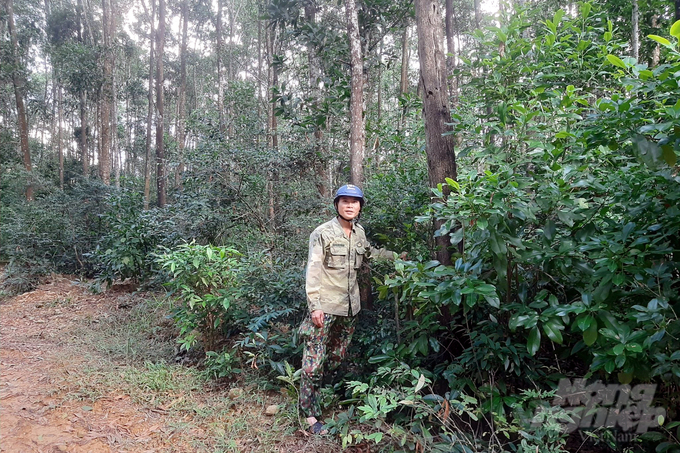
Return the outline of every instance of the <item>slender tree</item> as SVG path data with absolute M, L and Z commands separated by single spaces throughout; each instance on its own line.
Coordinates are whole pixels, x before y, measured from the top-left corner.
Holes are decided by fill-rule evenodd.
M 82 85 L 78 87 L 79 99 L 80 129 L 78 137 L 79 141 L 80 154 L 82 162 L 83 174 L 84 178 L 89 178 L 89 165 L 90 161 L 89 157 L 88 142 L 89 130 L 87 114 L 87 89 Z M 83 31 L 83 22 L 89 24 L 84 9 L 82 0 L 77 0 L 77 15 L 78 25 L 77 32 L 79 42 L 84 43 L 88 42 L 88 37 L 91 37 L 91 33 L 88 34 Z
M 165 0 L 159 0 L 158 9 L 158 26 L 156 35 L 157 39 L 156 46 L 157 51 L 156 66 L 156 172 L 157 194 L 157 203 L 160 208 L 164 207 L 166 203 L 165 161 L 164 136 L 164 95 L 163 91 L 164 77 L 163 57 L 165 38 Z
M 184 170 L 184 152 L 186 137 L 186 87 L 187 83 L 186 70 L 186 63 L 188 28 L 188 0 L 183 0 L 181 5 L 182 23 L 182 34 L 180 52 L 180 84 L 178 96 L 177 142 L 178 144 L 178 164 L 175 176 L 175 186 L 178 187 L 181 185 L 181 175 Z
M 113 86 L 112 80 L 113 64 L 113 52 L 111 44 L 111 23 L 112 19 L 111 14 L 110 0 L 102 0 L 102 33 L 104 46 L 103 73 L 104 78 L 101 90 L 100 100 L 101 126 L 101 144 L 99 156 L 99 174 L 102 181 L 105 185 L 110 185 L 111 157 L 111 117 Z
M 345 5 L 347 25 L 347 31 L 349 42 L 351 75 L 350 88 L 350 136 L 349 140 L 350 148 L 350 179 L 353 184 L 361 186 L 363 182 L 363 165 L 365 149 L 365 139 L 363 87 L 364 83 L 363 63 L 361 41 L 359 31 L 358 14 L 355 0 L 346 0 Z
M 10 38 L 12 65 L 12 79 L 14 90 L 17 113 L 17 118 L 19 133 L 20 148 L 23 156 L 24 167 L 28 175 L 25 191 L 25 196 L 28 201 L 33 201 L 32 165 L 28 137 L 28 125 L 25 105 L 24 101 L 25 91 L 25 82 L 20 70 L 21 65 L 16 29 L 14 21 L 13 8 L 13 0 L 4 0 L 4 5 L 7 18 L 8 27 Z
M 631 35 L 631 45 L 632 55 L 636 60 L 639 59 L 639 11 L 638 0 L 632 0 L 632 18 L 631 22 L 632 26 Z
M 144 209 L 148 210 L 150 203 L 151 165 L 152 133 L 154 106 L 153 84 L 154 78 L 154 71 L 155 67 L 154 62 L 155 20 L 155 0 L 150 0 L 151 9 L 150 20 L 149 49 L 149 64 L 148 87 L 148 105 L 146 127 L 146 139 L 144 177 Z M 147 8 L 143 2 L 144 7 Z
M 457 78 L 453 76 L 456 66 L 456 50 L 454 38 L 456 34 L 454 24 L 455 13 L 454 11 L 453 0 L 445 0 L 445 24 L 446 32 L 447 54 L 446 62 L 448 77 L 448 83 L 449 95 L 454 105 L 457 103 L 457 93 L 458 89 L 457 82 Z
M 446 71 L 446 63 L 442 46 L 443 38 L 442 34 L 443 24 L 438 2 L 434 0 L 416 0 L 415 4 L 418 39 L 418 50 L 420 65 L 420 80 L 423 97 L 423 112 L 426 136 L 426 147 L 429 182 L 432 188 L 443 182 L 446 178 L 457 179 L 453 135 L 443 135 L 449 131 L 447 124 L 451 124 L 451 119 L 447 94 Z M 444 264 L 451 264 L 450 242 L 448 236 L 441 236 L 436 238 L 437 249 L 436 256 L 439 261 Z M 441 225 L 437 222 L 434 229 L 438 229 Z

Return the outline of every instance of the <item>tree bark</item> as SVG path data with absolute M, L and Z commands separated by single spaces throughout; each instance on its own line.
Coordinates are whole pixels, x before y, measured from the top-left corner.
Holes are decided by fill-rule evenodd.
M 430 186 L 435 187 L 447 178 L 457 179 L 453 135 L 442 135 L 449 130 L 447 123 L 451 123 L 451 119 L 447 94 L 445 57 L 441 47 L 443 41 L 441 17 L 438 4 L 435 0 L 416 0 L 415 4 L 418 36 L 418 48 L 423 98 L 423 112 L 426 136 L 426 149 L 428 165 L 428 173 Z M 448 236 L 436 237 L 437 252 L 436 257 L 442 264 L 451 265 L 450 241 Z M 441 221 L 436 221 L 435 226 L 435 232 L 441 225 Z
M 23 156 L 24 167 L 28 175 L 25 191 L 26 200 L 30 202 L 34 200 L 32 176 L 32 165 L 29 144 L 27 116 L 24 101 L 25 82 L 20 72 L 21 63 L 20 62 L 18 44 L 13 13 L 13 4 L 12 0 L 4 0 L 10 38 L 11 52 L 13 62 L 12 76 L 17 112 L 17 118 L 19 131 L 20 145 L 21 152 Z
M 223 135 L 225 131 L 224 106 L 223 70 L 223 64 L 222 60 L 223 50 L 222 15 L 222 0 L 217 0 L 217 15 L 215 24 L 216 32 L 216 39 L 217 53 L 216 57 L 217 70 L 218 98 L 217 100 L 218 104 L 219 130 L 221 135 Z
M 63 112 L 63 108 L 62 87 L 59 85 L 57 89 L 58 96 L 57 103 L 57 142 L 59 165 L 59 172 L 60 188 L 63 192 L 64 188 L 64 162 L 63 143 L 62 130 Z
M 165 36 L 165 0 L 159 0 L 158 16 L 159 22 L 156 36 L 157 40 L 156 47 L 157 51 L 156 66 L 156 172 L 157 194 L 157 206 L 163 208 L 166 204 L 165 167 L 164 132 L 164 95 L 163 91 L 164 77 L 163 57 Z
M 454 20 L 455 14 L 453 4 L 453 0 L 445 0 L 446 8 L 445 17 L 447 52 L 446 63 L 447 69 L 447 84 L 449 91 L 449 95 L 454 106 L 457 104 L 457 93 L 458 89 L 456 77 L 452 77 L 456 68 L 456 51 L 454 38 L 455 34 Z
M 101 144 L 99 158 L 99 176 L 105 185 L 110 185 L 111 159 L 111 126 L 110 122 L 111 104 L 111 99 L 113 90 L 112 83 L 112 61 L 113 55 L 111 45 L 111 29 L 110 25 L 111 17 L 110 5 L 109 0 L 102 0 L 102 31 L 104 47 L 103 76 L 104 78 L 101 93 L 100 101 L 101 105 L 100 109 L 101 115 Z
M 79 142 L 80 156 L 82 161 L 83 175 L 85 179 L 89 179 L 89 163 L 88 140 L 88 134 L 87 113 L 86 106 L 87 96 L 85 88 L 81 86 L 79 89 L 79 101 L 80 131 Z M 83 27 L 82 23 L 85 14 L 82 0 L 77 1 L 78 40 L 84 43 L 86 40 L 81 31 Z
M 257 113 L 258 125 L 260 124 L 261 118 L 262 90 L 262 21 L 261 17 L 262 13 L 262 9 L 260 1 L 258 0 L 257 32 L 258 52 L 257 77 Z M 261 134 L 258 133 L 256 139 L 256 144 L 259 145 Z
M 651 57 L 651 65 L 649 66 L 655 67 L 659 64 L 660 58 L 660 44 L 657 42 L 655 42 Z M 658 29 L 658 24 L 659 14 L 653 14 L 651 18 L 651 24 L 653 29 Z
M 409 88 L 408 71 L 410 55 L 409 48 L 409 26 L 406 24 L 402 37 L 402 54 L 400 76 L 400 89 L 399 93 L 402 98 L 408 93 Z M 405 126 L 405 123 L 407 111 L 407 104 L 404 100 L 400 116 L 398 129 L 400 133 Z
M 316 179 L 315 184 L 319 193 L 323 199 L 329 196 L 329 190 L 327 186 L 327 177 L 326 166 L 327 162 L 326 153 L 323 144 L 323 132 L 320 124 L 315 124 L 312 140 L 314 150 L 316 154 L 314 162 L 314 168 Z M 318 111 L 321 100 L 321 92 L 319 88 L 319 81 L 321 77 L 321 63 L 317 54 L 317 48 L 310 45 L 308 49 L 309 82 L 310 90 L 310 94 L 313 100 L 315 112 L 318 116 Z M 305 20 L 311 24 L 316 24 L 316 12 L 317 6 L 313 0 L 305 4 Z
M 188 25 L 188 0 L 183 0 L 181 5 L 182 13 L 182 37 L 180 53 L 180 83 L 178 99 L 178 119 L 177 123 L 178 161 L 177 169 L 175 175 L 175 187 L 181 187 L 181 176 L 184 171 L 184 152 L 186 137 L 186 62 L 187 45 Z
M 363 186 L 363 164 L 365 149 L 365 132 L 364 121 L 363 88 L 364 80 L 361 41 L 359 32 L 358 15 L 355 0 L 346 0 L 345 4 L 350 54 L 351 77 L 350 110 L 350 182 L 355 185 Z
M 632 55 L 637 61 L 639 58 L 639 9 L 638 0 L 632 0 L 632 18 L 631 25 L 632 23 L 631 38 L 631 45 Z
M 151 7 L 149 45 L 149 65 L 148 88 L 148 104 L 146 134 L 146 148 L 144 174 L 145 179 L 144 188 L 144 209 L 148 211 L 150 203 L 151 158 L 152 138 L 152 129 L 154 106 L 153 97 L 154 65 L 155 15 L 155 0 L 150 0 Z M 145 8 L 145 4 L 142 2 Z

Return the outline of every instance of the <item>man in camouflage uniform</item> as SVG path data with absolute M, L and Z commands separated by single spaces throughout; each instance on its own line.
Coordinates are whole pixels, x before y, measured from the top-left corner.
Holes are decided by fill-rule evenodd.
M 303 355 L 299 405 L 313 433 L 324 433 L 323 424 L 316 418 L 322 416 L 318 395 L 324 371 L 331 371 L 339 366 L 345 354 L 355 328 L 356 316 L 361 308 L 357 274 L 365 257 L 391 259 L 396 258 L 393 252 L 373 248 L 368 244 L 363 227 L 356 223 L 364 203 L 363 191 L 354 185 L 344 185 L 336 192 L 334 203 L 338 216 L 316 228 L 310 236 L 308 261 L 306 275 L 306 292 L 310 316 L 301 324 L 300 333 L 305 342 Z

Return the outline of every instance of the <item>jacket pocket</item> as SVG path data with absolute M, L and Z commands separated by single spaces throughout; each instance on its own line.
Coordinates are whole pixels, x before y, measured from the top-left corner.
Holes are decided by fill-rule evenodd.
M 358 244 L 355 248 L 355 256 L 354 267 L 355 269 L 359 269 L 363 263 L 364 257 L 366 250 L 363 244 Z
M 346 244 L 335 242 L 337 243 L 331 243 L 328 251 L 326 264 L 329 268 L 338 269 L 344 269 L 347 267 L 348 253 L 348 248 Z

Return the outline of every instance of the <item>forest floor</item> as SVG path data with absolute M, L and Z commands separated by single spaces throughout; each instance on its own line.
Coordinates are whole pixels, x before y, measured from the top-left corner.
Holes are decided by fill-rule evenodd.
M 309 436 L 301 428 L 294 399 L 285 391 L 267 390 L 251 376 L 240 376 L 229 382 L 217 382 L 207 378 L 200 369 L 175 362 L 174 331 L 164 302 L 149 293 L 134 293 L 131 287 L 119 284 L 98 295 L 88 290 L 88 282 L 73 280 L 64 276 L 53 276 L 36 290 L 0 301 L 0 452 L 57 452 L 90 453 L 113 452 L 334 452 L 340 450 L 338 444 L 327 437 Z M 276 404 L 279 411 L 274 415 L 266 415 L 266 408 Z

